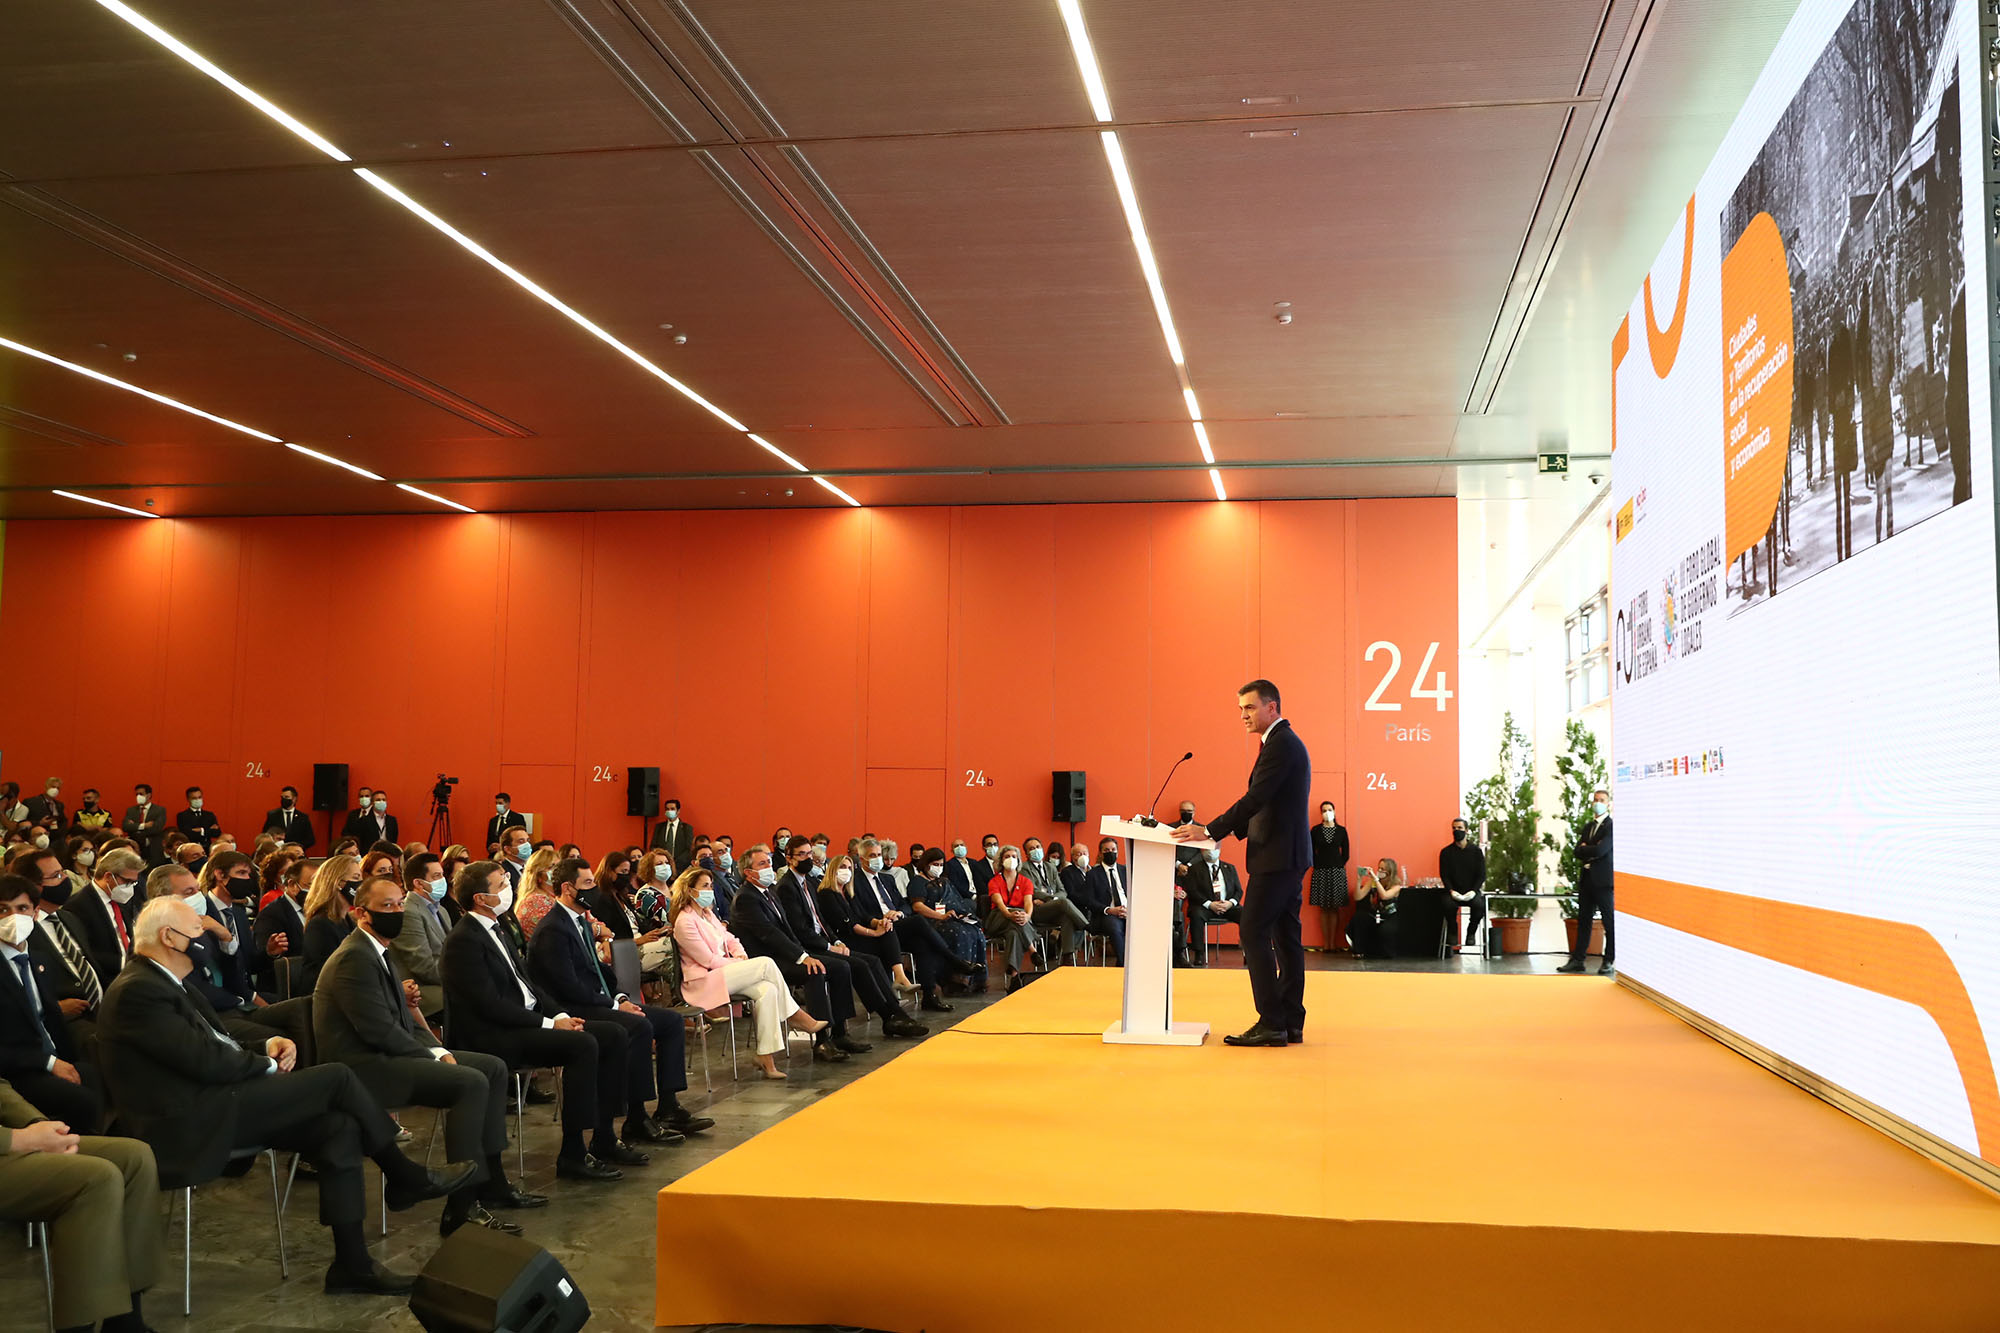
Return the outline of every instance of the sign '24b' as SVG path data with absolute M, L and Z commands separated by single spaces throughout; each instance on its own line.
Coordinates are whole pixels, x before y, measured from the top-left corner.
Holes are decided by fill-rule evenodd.
M 1364 711 L 1401 711 L 1404 704 L 1384 699 L 1401 672 L 1403 656 L 1399 647 L 1393 642 L 1382 640 L 1370 644 L 1364 655 L 1364 661 L 1373 662 L 1380 656 L 1387 655 L 1387 667 L 1364 706 Z M 1436 671 L 1434 684 L 1426 688 L 1425 681 L 1430 674 L 1440 643 L 1433 640 L 1428 646 L 1410 681 L 1407 696 L 1410 700 L 1433 699 L 1438 713 L 1446 710 L 1448 701 L 1454 694 L 1446 686 L 1446 673 L 1441 669 Z

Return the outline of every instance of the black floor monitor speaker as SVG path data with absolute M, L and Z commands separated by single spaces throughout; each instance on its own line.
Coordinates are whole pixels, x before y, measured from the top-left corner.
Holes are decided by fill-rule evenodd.
M 1080 770 L 1054 770 L 1052 774 L 1052 817 L 1059 822 L 1081 822 L 1086 819 L 1085 772 Z
M 349 776 L 347 764 L 316 763 L 313 768 L 312 797 L 312 809 L 316 811 L 328 811 L 343 813 L 347 810 Z
M 590 1307 L 561 1264 L 543 1248 L 521 1238 L 475 1226 L 461 1227 L 440 1246 L 420 1274 L 408 1304 L 412 1313 L 429 1333 L 575 1333 L 590 1319 Z
M 656 767 L 628 767 L 628 796 L 627 815 L 655 818 L 660 812 L 660 769 Z

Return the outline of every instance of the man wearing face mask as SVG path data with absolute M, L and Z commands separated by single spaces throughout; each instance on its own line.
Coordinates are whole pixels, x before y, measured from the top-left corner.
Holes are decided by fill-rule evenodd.
M 448 889 L 439 856 L 426 851 L 410 854 L 403 862 L 402 877 L 407 889 L 404 928 L 391 945 L 403 974 L 419 984 L 420 1009 L 428 1021 L 438 1022 L 444 1010 L 445 1000 L 442 971 L 442 953 L 448 931 L 443 904 Z
M 1199 853 L 1199 858 L 1189 871 L 1188 892 L 1195 946 L 1196 965 L 1206 967 L 1209 963 L 1208 925 L 1212 923 L 1240 923 L 1242 898 L 1236 867 L 1220 859 L 1220 848 L 1210 848 Z
M 82 1057 L 61 1009 L 54 970 L 30 948 L 36 925 L 36 889 L 24 876 L 0 875 L 0 1075 L 48 1115 L 69 1125 L 74 1133 L 98 1134 L 103 1117 L 104 1099 L 98 1072 Z
M 728 924 L 734 899 L 743 887 L 744 881 L 733 852 L 733 837 L 728 834 L 718 834 L 710 847 L 710 862 L 704 866 L 715 876 L 715 902 L 713 910 L 721 923 Z
M 358 790 L 357 806 L 346 814 L 340 837 L 354 839 L 361 848 L 366 848 L 373 839 L 362 832 L 362 821 L 372 817 L 373 789 L 364 786 Z
M 24 802 L 28 820 L 40 824 L 53 816 L 57 830 L 63 828 L 67 817 L 64 805 L 60 798 L 62 778 L 53 776 L 48 779 L 42 792 Z
M 975 904 L 983 903 L 986 883 L 990 882 L 991 874 L 979 879 L 967 856 L 967 844 L 963 838 L 955 837 L 951 840 L 948 858 L 944 864 L 943 878 L 948 887 Z
M 133 905 L 137 887 L 146 870 L 145 861 L 133 850 L 120 847 L 107 852 L 97 861 L 95 878 L 88 889 L 76 892 L 62 908 L 65 923 L 96 971 L 100 985 L 107 991 L 130 955 L 131 925 L 138 909 Z
M 795 841 L 791 849 L 789 873 L 779 877 L 775 893 L 791 935 L 800 942 L 804 950 L 824 963 L 837 958 L 848 966 L 854 995 L 867 1010 L 881 1016 L 887 1036 L 910 1037 L 926 1035 L 929 1029 L 912 1019 L 898 1004 L 887 971 L 875 956 L 853 953 L 848 946 L 833 939 L 819 910 L 811 876 L 813 858 L 812 847 Z
M 692 864 L 694 853 L 694 835 L 692 829 L 680 816 L 680 802 L 670 797 L 664 804 L 662 821 L 655 827 L 651 843 L 651 848 L 667 851 L 678 868 Z
M 185 792 L 187 806 L 175 816 L 175 827 L 185 838 L 198 843 L 204 855 L 212 850 L 214 841 L 220 831 L 219 821 L 213 812 L 206 810 L 203 792 L 199 786 L 190 786 Z
M 489 847 L 503 842 L 508 830 L 518 828 L 526 830 L 525 817 L 512 809 L 510 793 L 500 792 L 494 798 L 496 814 L 488 821 L 486 843 Z
M 296 787 L 286 786 L 281 789 L 279 806 L 266 812 L 262 831 L 274 834 L 283 842 L 294 844 L 309 853 L 315 845 L 315 833 L 310 816 L 298 808 L 298 793 Z
M 507 1179 L 504 1163 L 509 1082 L 505 1062 L 489 1054 L 446 1049 L 409 1006 L 390 946 L 404 926 L 404 892 L 394 879 L 379 875 L 364 881 L 356 893 L 353 914 L 356 929 L 336 948 L 319 973 L 313 996 L 313 1029 L 320 1061 L 348 1065 L 383 1107 L 428 1106 L 448 1110 L 444 1125 L 447 1161 L 476 1166 L 449 1197 L 440 1223 L 445 1234 L 468 1222 L 491 1227 L 483 1199 L 508 1200 L 520 1192 Z
M 93 834 L 111 826 L 111 813 L 101 805 L 99 792 L 93 788 L 87 788 L 82 795 L 82 803 L 72 818 L 71 833 Z
M 1592 934 L 1593 916 L 1602 913 L 1604 944 L 1598 975 L 1614 975 L 1615 929 L 1612 822 L 1609 810 L 1609 792 L 1601 789 L 1593 793 L 1592 817 L 1586 824 L 1575 851 L 1581 868 L 1578 885 L 1576 942 L 1568 961 L 1556 970 L 1571 974 L 1583 972 Z
M 788 827 L 781 826 L 774 832 L 771 849 L 776 857 L 783 857 L 788 851 L 792 835 Z
M 1032 836 L 1024 840 L 1023 849 L 1028 862 L 1023 869 L 1032 886 L 1034 905 L 1030 921 L 1046 936 L 1053 935 L 1055 942 L 1054 954 L 1063 962 L 1072 962 L 1090 920 L 1085 912 L 1070 900 L 1067 889 L 1055 867 L 1048 862 L 1041 840 Z
M 1467 916 L 1462 939 L 1457 939 L 1456 948 L 1471 948 L 1485 917 L 1484 889 L 1486 877 L 1485 852 L 1471 839 L 1468 822 L 1458 817 L 1451 825 L 1452 841 L 1439 853 L 1439 877 L 1447 892 L 1454 937 L 1458 934 L 1459 909 L 1467 909 Z
M 830 843 L 829 835 L 821 833 L 813 836 L 809 848 L 809 860 L 806 870 L 806 878 L 816 889 L 823 877 L 828 858 Z
M 502 836 L 502 866 L 507 874 L 517 902 L 521 895 L 521 881 L 526 862 L 532 853 L 528 832 L 523 826 L 516 825 L 509 828 Z
M 845 1026 L 854 1013 L 852 971 L 847 958 L 825 950 L 811 951 L 792 931 L 777 891 L 779 880 L 769 850 L 758 844 L 747 849 L 743 864 L 746 880 L 731 909 L 731 928 L 749 956 L 771 957 L 789 986 L 802 988 L 801 1000 L 811 1015 L 828 1023 L 815 1037 L 815 1059 L 837 1062 L 872 1049 L 871 1044 L 848 1038 Z
M 386 790 L 377 788 L 373 793 L 367 808 L 361 815 L 354 834 L 365 848 L 378 841 L 401 845 L 397 817 L 388 813 L 389 805 Z
M 102 999 L 102 989 L 94 967 L 61 918 L 58 910 L 67 897 L 70 882 L 53 852 L 41 852 L 22 863 L 21 872 L 37 890 L 36 912 L 39 922 L 27 946 L 36 959 L 47 966 L 63 1017 L 74 1024 L 93 1021 Z
M 1099 864 L 1091 868 L 1087 854 L 1080 847 L 1076 854 L 1076 864 L 1082 871 L 1082 892 L 1076 903 L 1087 913 L 1090 932 L 1107 940 L 1114 963 L 1122 966 L 1126 924 L 1128 917 L 1130 881 L 1126 868 L 1119 864 L 1119 846 L 1115 839 L 1106 836 L 1100 840 L 1098 851 Z
M 993 878 L 1001 874 L 1000 857 L 1000 844 L 996 834 L 988 833 L 982 837 L 982 855 L 985 865 L 971 867 L 982 895 Z
M 328 1293 L 406 1294 L 415 1280 L 375 1263 L 362 1232 L 365 1197 L 360 1165 L 365 1155 L 382 1169 L 387 1207 L 399 1212 L 464 1184 L 476 1169 L 469 1162 L 435 1174 L 404 1156 L 395 1146 L 396 1126 L 350 1067 L 333 1061 L 298 1069 L 296 1042 L 235 1018 L 223 1019 L 183 982 L 192 968 L 184 949 L 203 929 L 187 901 L 169 895 L 150 901 L 136 923 L 135 963 L 108 989 L 99 1023 L 100 1050 L 109 1084 L 118 1092 L 117 1130 L 149 1143 L 160 1164 L 161 1187 L 169 1190 L 219 1177 L 235 1150 L 267 1147 L 299 1153 L 318 1170 L 319 1218 L 331 1230 L 335 1257 L 323 1284 Z
M 192 965 L 188 981 L 216 1011 L 226 1013 L 251 1008 L 248 997 L 234 988 L 234 956 L 242 951 L 223 910 L 213 905 L 191 872 L 177 863 L 155 868 L 145 880 L 146 900 L 172 895 L 188 902 L 201 924 L 201 933 L 184 947 Z
M 152 790 L 149 784 L 135 785 L 134 804 L 127 810 L 121 825 L 123 832 L 134 841 L 148 865 L 158 865 L 165 859 L 161 843 L 167 826 L 165 811 L 152 801 Z

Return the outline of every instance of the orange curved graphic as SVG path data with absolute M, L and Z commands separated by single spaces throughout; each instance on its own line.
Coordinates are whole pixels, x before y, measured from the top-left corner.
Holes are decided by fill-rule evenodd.
M 1688 303 L 1694 245 L 1695 211 L 1695 196 L 1691 195 L 1685 207 L 1683 252 L 1677 297 L 1672 319 L 1664 330 L 1659 328 L 1656 319 L 1651 276 L 1650 272 L 1643 285 L 1649 351 L 1656 374 L 1660 379 L 1665 379 L 1674 365 L 1681 340 Z
M 1794 383 L 1792 302 L 1786 251 L 1777 224 L 1768 212 L 1760 212 L 1749 222 L 1721 265 L 1723 422 L 1722 456 L 1725 502 L 1725 560 L 1733 560 L 1765 537 L 1781 499 L 1790 439 Z
M 2000 1162 L 2000 1092 L 1987 1042 L 1961 977 L 1942 945 L 1929 932 L 1910 924 L 1736 894 L 1620 872 L 1615 875 L 1619 908 L 1644 920 L 1920 1007 L 1936 1022 L 1948 1045 L 1967 1094 L 1982 1159 Z
M 1629 351 L 1630 341 L 1629 312 L 1616 329 L 1612 342 L 1611 419 L 1611 450 L 1615 453 L 1617 446 L 1617 372 Z

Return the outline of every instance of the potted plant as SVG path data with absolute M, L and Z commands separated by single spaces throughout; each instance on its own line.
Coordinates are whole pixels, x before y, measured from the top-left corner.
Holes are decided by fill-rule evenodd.
M 1571 892 L 1557 900 L 1565 925 L 1567 946 L 1572 957 L 1576 956 L 1576 947 L 1578 907 L 1577 896 Z M 1601 956 L 1603 944 L 1603 923 L 1600 919 L 1593 922 L 1591 947 L 1585 952 Z
M 1495 773 L 1477 783 L 1466 795 L 1467 818 L 1484 831 L 1488 882 L 1504 884 L 1510 892 L 1488 899 L 1488 912 L 1499 931 L 1502 953 L 1526 953 L 1529 921 L 1538 903 L 1534 897 L 1514 896 L 1534 893 L 1538 874 L 1537 858 L 1539 813 L 1535 806 L 1533 749 L 1528 737 L 1515 723 L 1510 712 L 1503 716 L 1503 732 Z
M 1590 803 L 1593 793 L 1608 786 L 1607 770 L 1594 733 L 1573 718 L 1565 723 L 1565 749 L 1556 761 L 1556 772 L 1561 785 L 1560 812 L 1564 835 L 1559 841 L 1553 832 L 1541 834 L 1540 846 L 1557 854 L 1558 892 L 1566 895 L 1560 901 L 1571 957 L 1576 957 L 1577 903 L 1573 890 L 1581 872 L 1575 849 L 1577 833 L 1591 817 Z M 1602 954 L 1602 922 L 1594 922 L 1589 954 Z

